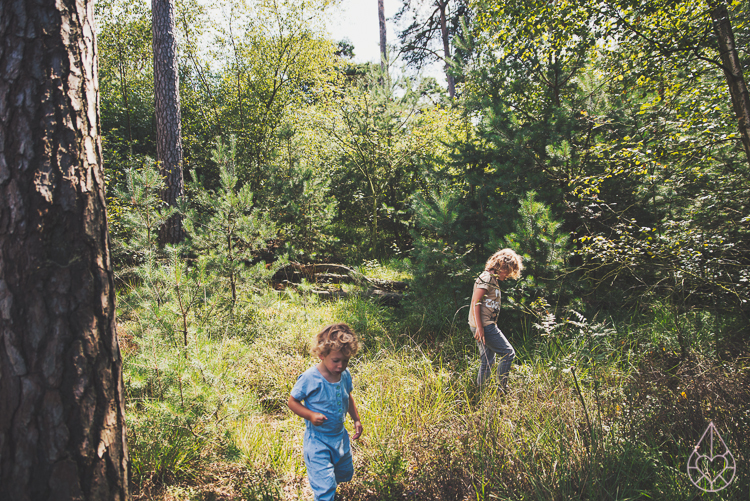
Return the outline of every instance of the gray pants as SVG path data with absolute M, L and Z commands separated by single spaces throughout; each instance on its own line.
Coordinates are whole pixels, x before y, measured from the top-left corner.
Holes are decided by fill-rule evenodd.
M 503 389 L 507 388 L 508 375 L 512 362 L 515 357 L 515 351 L 498 327 L 494 323 L 484 327 L 485 343 L 477 342 L 480 354 L 480 367 L 477 379 L 477 385 L 482 386 L 489 378 L 491 373 L 491 369 L 495 362 L 496 355 L 500 355 L 500 359 L 497 370 L 497 379 Z M 472 334 L 476 334 L 476 328 L 471 327 Z

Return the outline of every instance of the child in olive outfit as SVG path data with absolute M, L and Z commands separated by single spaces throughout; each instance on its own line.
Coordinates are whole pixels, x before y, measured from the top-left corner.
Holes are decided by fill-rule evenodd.
M 352 416 L 354 431 L 353 439 L 358 439 L 364 430 L 352 395 L 352 379 L 347 367 L 350 358 L 355 355 L 359 347 L 356 335 L 347 324 L 335 324 L 326 327 L 317 334 L 311 353 L 318 356 L 320 362 L 300 375 L 291 392 L 288 405 L 293 412 L 304 419 L 306 426 L 303 444 L 304 457 L 310 485 L 316 501 L 330 501 L 334 499 L 338 483 L 352 480 L 353 467 L 349 436 L 343 424 L 347 412 Z
M 514 349 L 500 330 L 496 324 L 501 302 L 501 295 L 498 282 L 510 278 L 518 279 L 523 268 L 521 257 L 512 250 L 506 248 L 495 253 L 486 262 L 485 271 L 481 273 L 475 282 L 470 305 L 469 318 L 469 325 L 478 345 L 480 354 L 480 367 L 477 379 L 477 385 L 482 386 L 489 377 L 497 355 L 501 356 L 497 370 L 497 377 L 503 391 L 507 391 L 508 374 L 515 355 Z

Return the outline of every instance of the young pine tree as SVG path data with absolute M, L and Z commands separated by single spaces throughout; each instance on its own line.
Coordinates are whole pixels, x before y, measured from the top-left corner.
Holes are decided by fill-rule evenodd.
M 418 322 L 420 328 L 438 330 L 458 319 L 457 312 L 463 305 L 469 302 L 467 296 L 471 289 L 466 287 L 471 281 L 469 269 L 464 259 L 469 250 L 459 239 L 458 214 L 456 207 L 457 194 L 446 188 L 435 190 L 424 196 L 416 194 L 412 203 L 418 230 L 414 235 L 414 248 L 412 252 L 413 273 L 414 277 L 407 307 L 413 321 Z
M 262 262 L 252 266 L 247 265 L 255 258 L 254 253 L 266 247 L 268 241 L 274 237 L 276 230 L 268 215 L 253 206 L 253 195 L 248 184 L 238 188 L 238 178 L 235 171 L 236 141 L 233 135 L 227 145 L 219 139 L 213 153 L 213 159 L 220 167 L 220 190 L 216 193 L 208 192 L 198 187 L 199 201 L 205 209 L 201 211 L 191 210 L 186 221 L 186 228 L 193 239 L 195 250 L 207 256 L 209 269 L 227 281 L 230 289 L 232 306 L 236 303 L 238 286 L 251 275 L 260 280 L 269 275 Z
M 139 169 L 132 168 L 127 170 L 125 176 L 126 182 L 125 187 L 116 189 L 116 196 L 122 209 L 118 218 L 118 234 L 114 235 L 113 242 L 113 253 L 115 261 L 124 261 L 131 264 L 143 263 L 150 258 L 159 254 L 158 237 L 159 228 L 176 212 L 176 208 L 167 206 L 160 200 L 160 193 L 164 188 L 165 184 L 152 159 L 145 157 L 144 165 Z
M 510 247 L 524 258 L 524 268 L 523 278 L 517 286 L 519 289 L 518 300 L 522 302 L 540 297 L 548 298 L 554 295 L 558 296 L 564 292 L 565 266 L 568 253 L 569 235 L 561 232 L 562 223 L 554 219 L 550 207 L 536 200 L 536 192 L 528 191 L 523 199 L 519 200 L 520 205 L 517 219 L 514 223 L 514 231 L 504 237 L 502 244 L 498 243 L 497 247 Z

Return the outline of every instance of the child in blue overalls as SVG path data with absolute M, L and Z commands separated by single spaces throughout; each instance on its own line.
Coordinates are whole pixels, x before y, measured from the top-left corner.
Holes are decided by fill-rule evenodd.
M 315 338 L 315 345 L 310 352 L 319 357 L 320 362 L 300 375 L 292 390 L 288 403 L 289 408 L 296 414 L 305 419 L 306 428 L 303 443 L 304 457 L 310 485 L 316 501 L 330 501 L 334 499 L 338 483 L 351 480 L 354 473 L 348 433 L 344 427 L 344 420 L 347 412 L 352 416 L 354 431 L 353 439 L 358 439 L 364 430 L 352 395 L 352 379 L 347 367 L 350 358 L 355 355 L 359 347 L 356 335 L 347 324 L 333 324 L 320 331 Z

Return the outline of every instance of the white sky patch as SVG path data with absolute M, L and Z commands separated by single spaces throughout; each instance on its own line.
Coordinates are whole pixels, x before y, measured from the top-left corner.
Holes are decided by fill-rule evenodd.
M 327 12 L 326 27 L 329 36 L 335 43 L 347 38 L 354 46 L 354 62 L 359 63 L 371 62 L 380 63 L 378 0 L 340 0 Z M 196 49 L 201 58 L 210 62 L 212 69 L 216 70 L 222 63 L 211 50 L 218 30 L 227 27 L 228 4 L 206 0 L 197 0 L 206 7 L 208 18 L 198 41 Z M 397 27 L 393 17 L 401 6 L 401 0 L 384 0 L 387 31 L 387 40 L 392 57 L 396 54 L 397 38 Z M 447 85 L 442 63 L 434 63 L 422 69 L 421 75 L 435 77 L 441 86 Z M 403 61 L 391 62 L 391 75 L 403 74 Z M 150 11 L 150 0 L 132 0 L 144 4 Z M 177 36 L 182 37 L 183 33 L 178 27 Z M 415 74 L 414 70 L 410 69 L 406 72 L 411 75 Z
M 328 21 L 328 28 L 331 39 L 337 42 L 347 38 L 354 47 L 354 62 L 359 63 L 371 62 L 380 63 L 380 50 L 378 8 L 378 0 L 341 0 L 339 4 L 332 9 Z M 401 4 L 401 0 L 384 0 L 384 6 L 386 18 L 387 41 L 391 54 L 395 54 L 397 42 L 397 27 L 393 18 Z M 422 70 L 422 75 L 435 77 L 439 83 L 445 85 L 445 76 L 443 71 L 442 64 L 432 64 Z M 400 73 L 403 65 L 399 60 L 391 64 L 391 72 Z
M 328 25 L 329 32 L 334 41 L 339 41 L 346 38 L 354 45 L 355 63 L 380 62 L 378 6 L 378 0 L 341 0 L 340 4 L 332 10 Z M 392 46 L 397 40 L 394 22 L 388 20 L 394 16 L 399 7 L 400 0 L 384 0 L 387 32 L 387 43 Z

